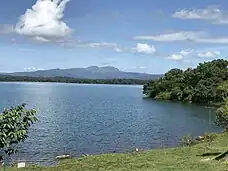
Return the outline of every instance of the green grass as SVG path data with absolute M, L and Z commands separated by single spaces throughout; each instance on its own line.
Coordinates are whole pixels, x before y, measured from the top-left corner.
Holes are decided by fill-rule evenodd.
M 222 152 L 228 150 L 228 133 L 224 134 L 218 134 L 214 140 L 210 142 L 202 143 L 189 147 L 181 147 L 166 149 L 160 149 L 122 154 L 111 154 L 97 155 L 80 158 L 76 159 L 72 159 L 61 161 L 58 166 L 54 167 L 40 167 L 36 166 L 23 169 L 10 168 L 6 171 L 71 171 L 228 171 L 228 165 L 221 161 L 201 161 L 202 157 L 196 156 L 203 153 L 214 152 Z

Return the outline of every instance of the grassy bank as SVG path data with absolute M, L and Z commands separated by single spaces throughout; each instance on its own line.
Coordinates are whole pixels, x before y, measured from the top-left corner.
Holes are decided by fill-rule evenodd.
M 210 142 L 205 142 L 189 147 L 180 147 L 168 149 L 159 149 L 148 151 L 144 151 L 125 154 L 108 154 L 93 156 L 91 156 L 75 159 L 66 160 L 59 163 L 59 165 L 55 167 L 31 167 L 24 169 L 19 169 L 20 171 L 79 171 L 138 171 L 202 171 L 228 171 L 228 165 L 221 161 L 201 161 L 201 160 L 209 157 L 204 157 L 196 156 L 203 153 L 214 152 L 222 152 L 228 150 L 228 133 L 225 134 L 218 134 L 214 140 Z M 17 171 L 18 169 L 14 168 L 11 168 L 7 171 Z

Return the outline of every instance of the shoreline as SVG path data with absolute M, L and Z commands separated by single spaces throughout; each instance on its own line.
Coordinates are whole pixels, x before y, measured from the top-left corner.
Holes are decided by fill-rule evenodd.
M 142 151 L 140 150 L 128 153 L 112 153 L 96 155 L 91 155 L 83 157 L 67 159 L 68 160 L 62 160 L 55 166 L 39 166 L 29 165 L 25 168 L 27 169 L 43 171 L 51 171 L 55 170 L 68 171 L 78 170 L 83 171 L 85 170 L 90 171 L 98 169 L 103 170 L 117 171 L 126 170 L 128 171 L 133 170 L 143 171 L 152 169 L 157 170 L 168 170 L 168 168 L 177 170 L 178 171 L 191 169 L 197 171 L 205 171 L 205 169 L 208 171 L 221 170 L 221 171 L 227 168 L 227 164 L 223 160 L 213 160 L 214 156 L 200 156 L 205 154 L 221 153 L 227 150 L 228 143 L 227 141 L 228 137 L 228 133 L 214 133 L 216 134 L 211 134 L 211 138 L 193 145 L 189 146 L 171 148 L 157 149 L 148 150 Z M 8 169 L 10 171 L 16 171 L 16 166 Z
M 181 139 L 186 136 L 181 137 L 183 136 L 180 137 L 176 139 L 174 144 L 166 145 L 162 146 L 162 145 L 152 148 L 136 148 L 136 147 L 131 149 L 118 151 L 115 150 L 107 152 L 101 153 L 82 153 L 75 155 L 74 155 L 71 153 L 60 153 L 55 156 L 49 156 L 49 160 L 44 158 L 41 160 L 29 160 L 31 161 L 24 159 L 26 160 L 20 160 L 18 161 L 23 161 L 31 164 L 32 165 L 46 166 L 48 167 L 57 165 L 58 161 L 61 161 L 61 158 L 60 160 L 56 159 L 56 157 L 64 155 L 69 155 L 69 157 L 67 158 L 74 159 L 79 159 L 84 157 L 93 156 L 107 155 L 120 154 L 130 154 L 136 152 L 144 152 L 158 150 L 170 149 L 181 148 Z M 205 132 L 205 136 L 207 134 L 220 134 L 223 132 L 221 131 L 213 131 L 211 132 Z M 192 135 L 190 136 L 196 140 L 200 137 L 202 137 L 201 134 L 197 134 L 199 135 Z M 16 159 L 16 156 L 14 161 L 13 159 L 11 163 L 15 163 Z M 160 144 L 162 144 L 162 139 L 161 142 Z M 44 155 L 43 157 L 45 157 Z

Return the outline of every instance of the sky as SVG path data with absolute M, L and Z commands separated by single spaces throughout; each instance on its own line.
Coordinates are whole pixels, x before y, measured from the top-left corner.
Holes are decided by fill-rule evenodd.
M 152 0 L 79 0 L 1 0 L 0 9 L 0 72 L 31 71 L 56 68 L 74 68 L 94 66 L 113 66 L 125 71 L 159 74 L 166 72 L 172 68 L 179 68 L 186 69 L 190 67 L 195 67 L 199 63 L 219 58 L 228 59 L 228 5 L 227 0 L 184 0 Z

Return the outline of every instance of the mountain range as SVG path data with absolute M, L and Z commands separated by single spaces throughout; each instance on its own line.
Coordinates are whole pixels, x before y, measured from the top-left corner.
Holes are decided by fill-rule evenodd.
M 41 77 L 69 77 L 73 78 L 90 79 L 133 79 L 148 80 L 160 78 L 163 75 L 149 74 L 144 73 L 126 72 L 122 71 L 117 68 L 110 66 L 103 67 L 91 66 L 92 67 L 84 68 L 78 68 L 62 69 L 58 69 L 42 70 L 30 72 L 22 72 L 8 73 L 3 75 L 22 76 Z

